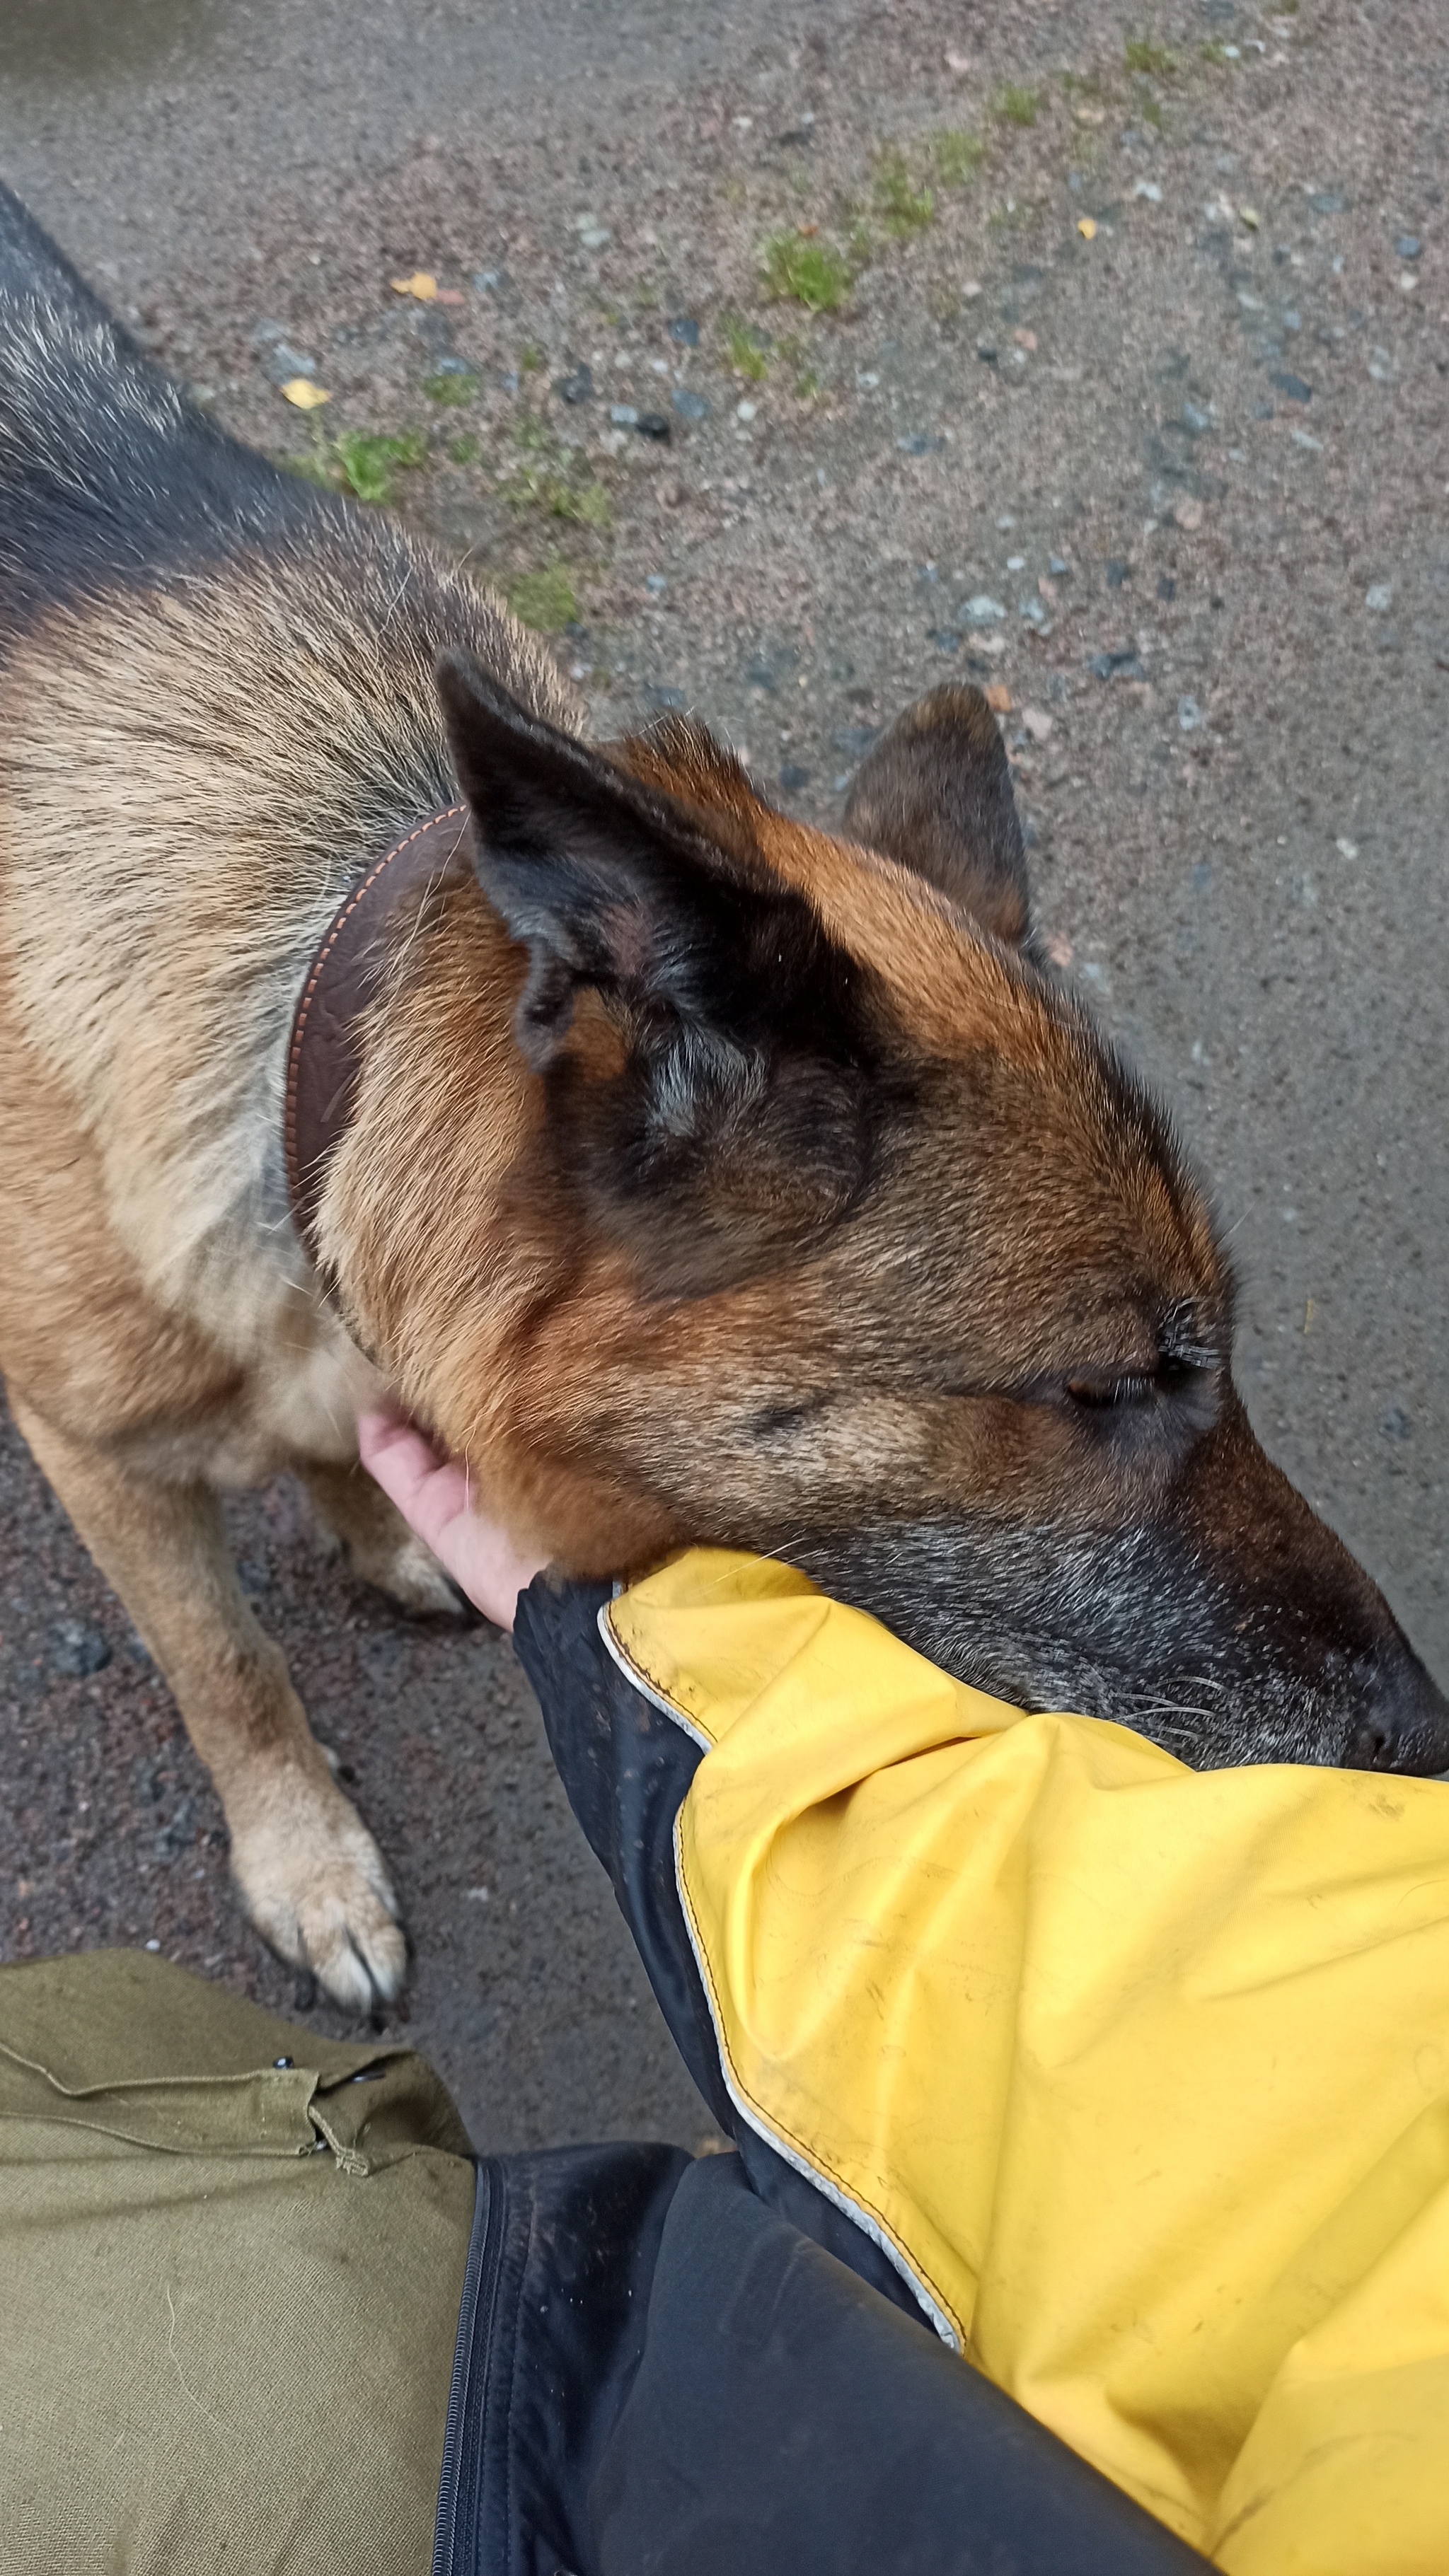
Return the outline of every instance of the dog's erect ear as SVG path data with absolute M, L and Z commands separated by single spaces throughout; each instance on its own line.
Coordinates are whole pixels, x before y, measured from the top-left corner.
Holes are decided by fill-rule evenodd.
M 624 1007 L 641 1037 L 716 1036 L 745 1052 L 767 1044 L 808 988 L 818 1006 L 827 942 L 805 898 L 780 885 L 756 851 L 743 813 L 705 811 L 629 774 L 604 753 L 527 712 L 465 652 L 451 650 L 438 662 L 437 679 L 459 783 L 474 813 L 482 889 L 531 958 L 516 1025 L 520 1047 L 535 1069 L 551 1062 L 568 1030 L 578 989 L 588 985 Z
M 515 1024 L 525 1058 L 549 1077 L 550 1113 L 534 1145 L 543 1203 L 581 1208 L 635 1253 L 652 1295 L 700 1295 L 778 1265 L 845 1214 L 865 1184 L 872 1148 L 870 976 L 831 942 L 808 899 L 774 875 L 753 837 L 755 802 L 744 774 L 699 735 L 631 747 L 645 776 L 527 713 L 464 653 L 448 653 L 436 673 L 459 782 L 474 812 L 481 887 L 531 961 Z M 618 1074 L 590 1075 L 565 1043 L 578 992 L 588 985 L 601 995 L 625 1042 Z M 522 1211 L 532 1184 L 527 1158 L 515 1177 Z M 661 769 L 683 782 L 679 795 L 656 782 Z
M 886 854 L 929 881 L 969 911 L 983 927 L 1005 942 L 1021 944 L 1029 930 L 1029 893 L 1024 851 L 1005 752 L 996 721 L 980 690 L 948 684 L 908 708 L 869 754 L 855 777 L 843 824 L 849 837 Z

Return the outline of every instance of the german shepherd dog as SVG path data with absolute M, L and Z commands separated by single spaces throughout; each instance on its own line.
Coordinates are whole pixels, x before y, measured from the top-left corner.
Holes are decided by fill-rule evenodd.
M 287 475 L 228 438 L 143 358 L 12 196 L 0 194 L 0 1353 L 14 1418 L 166 1676 L 225 1803 L 237 1881 L 266 1939 L 356 2008 L 397 1991 L 406 1949 L 383 1859 L 339 1787 L 229 1562 L 216 1494 L 294 1468 L 359 1574 L 419 1611 L 450 1606 L 444 1579 L 356 1464 L 356 1413 L 388 1391 L 470 1464 L 481 1506 L 576 1573 L 623 1573 L 688 1540 L 784 1552 L 958 1674 L 1016 1702 L 1120 1719 L 1204 1766 L 1272 1758 L 1435 1772 L 1449 1762 L 1449 1711 L 1373 1585 L 1257 1446 L 1231 1379 L 1232 1278 L 1209 1211 L 1162 1115 L 1037 960 L 1009 777 L 995 721 L 972 689 L 942 688 L 904 716 L 859 771 L 841 840 L 781 818 L 698 724 L 592 745 L 553 664 L 498 603 L 393 527 Z M 432 814 L 468 809 L 472 857 L 396 945 L 356 1035 L 356 1084 L 308 1228 L 294 1221 L 281 1130 L 290 1030 L 320 943 L 350 888 Z

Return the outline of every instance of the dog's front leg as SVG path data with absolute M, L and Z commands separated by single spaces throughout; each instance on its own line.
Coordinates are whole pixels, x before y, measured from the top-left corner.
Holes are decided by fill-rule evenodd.
M 290 1682 L 281 1650 L 261 1631 L 240 1588 L 215 1495 L 202 1486 L 171 1486 L 139 1476 L 59 1430 L 13 1398 L 15 1421 L 95 1560 L 120 1596 L 173 1690 L 193 1743 L 215 1779 L 230 1830 L 233 1870 L 255 1925 L 284 1959 L 312 1970 L 336 2001 L 361 2012 L 398 1993 L 406 1969 L 406 1945 L 381 1853 L 332 1776 Z

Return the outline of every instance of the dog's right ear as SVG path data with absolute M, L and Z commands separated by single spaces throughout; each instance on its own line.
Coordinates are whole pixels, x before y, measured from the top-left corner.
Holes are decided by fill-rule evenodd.
M 628 1015 L 637 1044 L 654 1055 L 684 1040 L 724 1040 L 733 1051 L 767 1047 L 782 1026 L 804 1037 L 831 981 L 821 923 L 802 896 L 780 884 L 753 846 L 748 820 L 751 793 L 741 770 L 737 808 L 701 809 L 626 771 L 604 753 L 526 711 L 467 652 L 449 651 L 436 672 L 457 777 L 474 815 L 482 889 L 530 957 L 530 971 L 515 1021 L 520 1047 L 536 1070 L 550 1064 L 567 1033 L 579 988 L 591 986 Z
M 947 893 L 995 936 L 1014 945 L 1023 944 L 1029 932 L 1029 893 L 1025 855 L 1003 743 L 993 714 L 979 689 L 947 684 L 908 708 L 871 752 L 856 775 L 843 819 L 847 837 L 884 853 Z

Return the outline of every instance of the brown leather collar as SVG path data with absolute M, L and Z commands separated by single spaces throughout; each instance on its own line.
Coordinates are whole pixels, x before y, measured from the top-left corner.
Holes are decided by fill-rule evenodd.
M 417 826 L 391 849 L 350 892 L 325 932 L 310 966 L 296 1010 L 287 1055 L 283 1129 L 286 1181 L 292 1214 L 308 1256 L 318 1263 L 314 1229 L 330 1159 L 352 1116 L 361 1061 L 360 1016 L 378 996 L 389 965 L 405 942 L 427 926 L 443 888 L 473 875 L 473 845 L 468 807 L 457 803 Z

